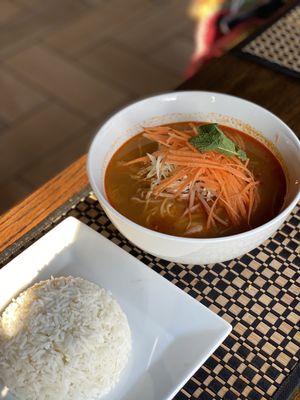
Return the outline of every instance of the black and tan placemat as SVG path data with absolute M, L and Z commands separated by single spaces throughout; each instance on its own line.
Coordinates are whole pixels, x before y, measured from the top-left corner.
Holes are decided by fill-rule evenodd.
M 223 343 L 176 396 L 175 400 L 238 400 L 286 400 L 296 384 L 299 376 L 299 361 L 300 355 L 299 346 L 300 334 L 298 329 L 299 317 L 299 236 L 300 208 L 296 209 L 277 233 L 257 249 L 233 261 L 205 266 L 195 265 L 185 266 L 156 258 L 135 247 L 122 236 L 107 218 L 93 194 L 87 191 L 82 198 L 75 198 L 9 249 L 0 255 L 0 266 L 7 262 L 67 216 L 74 216 L 140 260 L 232 324 L 234 330 Z
M 244 42 L 238 47 L 238 51 L 244 56 L 272 68 L 288 74 L 295 77 L 300 78 L 300 5 L 299 2 L 295 5 L 282 16 L 278 19 L 270 26 Z

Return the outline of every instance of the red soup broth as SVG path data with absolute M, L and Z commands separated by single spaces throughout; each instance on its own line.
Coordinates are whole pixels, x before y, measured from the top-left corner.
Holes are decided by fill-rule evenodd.
M 259 182 L 258 190 L 259 194 L 259 203 L 252 215 L 250 223 L 246 219 L 237 225 L 228 223 L 228 226 L 216 225 L 208 228 L 206 222 L 208 216 L 202 207 L 194 213 L 192 217 L 194 222 L 202 224 L 203 228 L 200 232 L 188 233 L 186 229 L 187 217 L 183 216 L 186 206 L 185 201 L 173 200 L 172 213 L 161 213 L 161 207 L 164 199 L 152 199 L 146 206 L 144 201 L 139 201 L 137 194 L 142 190 L 149 188 L 149 182 L 135 177 L 141 167 L 140 163 L 127 166 L 123 164 L 138 157 L 144 156 L 157 150 L 158 144 L 144 137 L 142 132 L 129 139 L 116 151 L 109 162 L 105 174 L 105 189 L 107 197 L 110 203 L 116 210 L 129 219 L 142 226 L 163 233 L 176 236 L 205 238 L 227 236 L 240 233 L 257 227 L 277 216 L 283 205 L 286 192 L 286 178 L 282 167 L 279 161 L 271 151 L 262 143 L 256 139 L 236 129 L 220 125 L 224 133 L 237 143 L 243 142 L 244 149 L 249 159 L 248 167 Z M 185 123 L 167 124 L 172 128 L 183 131 L 192 124 L 204 124 L 192 122 L 183 122 Z

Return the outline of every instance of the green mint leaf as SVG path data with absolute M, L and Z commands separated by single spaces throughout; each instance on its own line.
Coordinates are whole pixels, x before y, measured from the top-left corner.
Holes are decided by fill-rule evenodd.
M 199 133 L 198 135 L 193 137 L 190 139 L 190 143 L 199 150 L 203 152 L 205 151 L 214 150 L 221 144 L 222 138 L 219 129 L 217 128 L 217 124 L 209 124 L 207 125 L 199 126 L 197 129 Z
M 192 145 L 201 152 L 210 151 L 216 151 L 229 157 L 233 156 L 237 156 L 243 161 L 247 160 L 247 155 L 243 150 L 239 149 L 237 145 L 222 132 L 219 128 L 215 122 L 210 124 L 202 125 L 197 128 L 199 134 L 193 137 L 189 140 Z
M 233 156 L 237 154 L 236 150 L 236 146 L 234 142 L 228 138 L 221 132 L 221 137 L 222 139 L 219 145 L 215 150 L 229 157 Z
M 237 155 L 239 159 L 240 157 L 240 160 L 245 161 L 248 159 L 246 152 L 240 149 L 237 151 Z

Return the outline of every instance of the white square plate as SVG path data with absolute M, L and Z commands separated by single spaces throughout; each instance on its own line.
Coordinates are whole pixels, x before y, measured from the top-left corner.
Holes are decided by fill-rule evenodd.
M 164 400 L 171 399 L 223 341 L 231 330 L 231 326 L 200 303 L 113 243 L 74 218 L 69 217 L 40 239 L 0 270 L 0 310 L 15 296 L 22 290 L 36 282 L 54 276 L 69 275 L 83 277 L 111 291 L 127 315 L 132 334 L 132 354 L 118 384 L 103 400 Z

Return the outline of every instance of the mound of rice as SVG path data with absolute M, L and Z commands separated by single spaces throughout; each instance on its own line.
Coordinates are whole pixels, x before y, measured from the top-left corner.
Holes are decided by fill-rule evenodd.
M 131 337 L 127 319 L 116 300 L 108 292 L 96 285 L 81 278 L 67 277 L 59 277 L 38 283 L 22 293 L 6 307 L 0 320 L 0 379 L 19 400 L 70 400 L 89 400 L 105 394 L 116 384 L 127 362 L 131 346 Z

